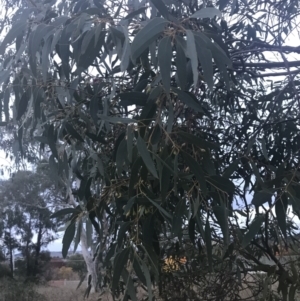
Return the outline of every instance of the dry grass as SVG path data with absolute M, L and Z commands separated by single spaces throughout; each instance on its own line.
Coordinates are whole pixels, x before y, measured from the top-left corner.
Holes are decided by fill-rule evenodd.
M 84 298 L 84 293 L 85 289 L 80 287 L 77 291 L 76 288 L 68 287 L 60 287 L 44 286 L 40 286 L 36 289 L 40 294 L 44 296 L 43 300 L 48 301 L 82 301 L 87 299 L 85 299 Z M 99 296 L 99 294 L 90 294 L 89 298 L 88 299 L 90 301 L 94 301 L 98 300 Z

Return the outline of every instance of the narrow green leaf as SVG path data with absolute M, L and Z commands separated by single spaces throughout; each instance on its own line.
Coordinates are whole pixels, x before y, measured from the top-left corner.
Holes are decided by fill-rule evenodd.
M 229 178 L 238 168 L 240 161 L 240 159 L 237 159 L 234 161 L 224 170 L 223 175 L 224 178 Z
M 127 149 L 128 159 L 131 164 L 132 162 L 133 146 L 133 140 L 134 134 L 133 129 L 131 125 L 128 125 L 127 130 Z
M 207 195 L 208 191 L 206 184 L 205 176 L 203 172 L 202 168 L 191 156 L 187 154 L 183 154 L 184 160 L 185 162 L 189 167 L 191 171 L 195 176 L 200 186 L 201 192 L 205 195 Z
M 146 279 L 144 274 L 142 265 L 141 261 L 136 253 L 135 255 L 134 253 L 133 267 L 135 271 L 137 276 L 141 282 L 145 285 L 147 285 Z
M 213 69 L 212 54 L 210 50 L 204 47 L 200 44 L 198 39 L 195 39 L 197 52 L 198 58 L 200 63 L 203 70 L 203 75 L 206 82 L 210 90 L 212 91 L 213 87 Z
M 252 204 L 256 206 L 260 206 L 267 202 L 269 203 L 271 200 L 273 193 L 272 193 L 268 191 L 257 191 L 259 192 L 255 192 L 252 200 Z
M 9 122 L 9 103 L 10 97 L 11 87 L 6 87 L 4 94 L 4 98 L 3 100 L 4 104 L 4 108 L 5 120 L 7 122 Z
M 170 85 L 171 75 L 170 77 L 171 68 L 172 52 L 171 37 L 169 36 L 165 36 L 160 42 L 158 46 L 158 60 L 160 68 L 162 79 L 163 85 L 167 94 L 171 93 L 170 92 Z
M 264 215 L 258 215 L 249 226 L 249 230 L 245 234 L 242 241 L 242 247 L 245 248 L 251 241 L 259 231 L 264 221 L 265 217 Z
M 189 221 L 188 228 L 189 237 L 192 243 L 195 245 L 195 227 L 196 223 L 194 218 L 192 216 Z
M 183 47 L 180 42 L 176 42 L 176 60 L 177 74 L 179 82 L 180 88 L 184 91 L 186 87 L 186 80 L 187 74 L 186 69 L 187 61 Z
M 92 243 L 92 241 L 93 229 L 92 224 L 89 218 L 87 218 L 86 223 L 86 241 L 88 248 L 91 247 Z
M 212 245 L 211 234 L 211 230 L 209 222 L 209 221 L 208 217 L 206 222 L 205 229 L 205 239 L 207 252 L 208 260 L 210 271 L 212 271 Z
M 4 54 L 5 51 L 8 44 L 9 44 L 26 29 L 26 21 L 28 21 L 24 18 L 22 18 L 22 20 L 12 24 L 12 26 L 10 30 L 5 36 L 0 45 L 0 54 Z
M 125 40 L 123 48 L 123 51 L 121 59 L 121 65 L 120 67 L 122 72 L 126 70 L 127 70 L 128 67 L 130 63 L 130 57 L 131 51 L 130 46 L 131 48 L 130 44 L 128 32 L 128 28 L 127 26 L 123 26 L 123 31 L 125 36 Z
M 168 22 L 167 20 L 160 18 L 153 18 L 147 25 L 138 32 L 131 46 L 132 58 L 132 62 L 136 62 L 137 58 L 141 56 L 141 55 L 149 46 L 152 42 L 156 40 L 159 35 L 163 32 Z
M 172 217 L 170 213 L 168 212 L 163 208 L 156 202 L 147 197 L 147 194 L 146 197 L 160 212 L 163 216 L 170 220 L 172 219 Z
M 161 195 L 162 200 L 164 201 L 166 198 L 170 188 L 170 184 L 172 172 L 172 167 L 171 169 L 172 163 L 171 159 L 169 156 L 166 160 L 162 159 L 162 161 L 165 161 L 166 165 L 163 165 L 161 171 L 160 179 Z
M 215 143 L 209 142 L 201 138 L 189 133 L 183 132 L 178 132 L 178 134 L 185 142 L 190 144 L 195 145 L 203 149 L 207 148 L 214 149 L 218 149 L 219 147 Z
M 148 300 L 151 301 L 153 300 L 152 285 L 152 283 L 149 270 L 145 262 L 143 260 L 142 263 L 142 267 L 144 275 L 146 279 L 148 295 Z
M 20 100 L 19 105 L 17 111 L 17 120 L 20 120 L 22 116 L 23 116 L 26 111 L 30 97 L 30 91 L 28 90 L 24 92 Z
M 192 31 L 190 30 L 186 30 L 187 40 L 187 54 L 191 61 L 192 70 L 193 74 L 194 87 L 195 89 L 197 88 L 198 80 L 198 58 L 195 41 L 194 35 Z
M 74 128 L 70 123 L 65 123 L 65 127 L 69 134 L 75 139 L 79 140 L 80 142 L 84 142 L 84 140 L 81 136 Z
M 62 252 L 63 258 L 66 258 L 69 249 L 75 235 L 76 228 L 76 224 L 73 222 L 71 222 L 69 226 L 66 229 L 63 238 L 62 242 L 63 246 L 62 247 Z
M 128 156 L 127 151 L 127 142 L 124 138 L 119 145 L 118 148 L 116 158 L 116 164 L 119 176 L 123 170 L 123 163 L 126 162 L 127 156 Z
M 145 142 L 142 137 L 138 136 L 137 143 L 137 145 L 138 151 L 142 158 L 144 162 L 148 169 L 155 178 L 158 178 L 158 176 L 156 168 L 153 160 L 152 159 L 148 149 Z
M 204 112 L 201 105 L 197 102 L 187 93 L 176 88 L 172 88 L 173 92 L 177 94 L 178 98 L 190 108 L 191 108 L 197 112 L 201 112 L 204 113 Z
M 73 208 L 65 208 L 63 209 L 62 209 L 54 213 L 49 217 L 52 218 L 56 218 L 61 216 L 65 216 L 69 214 L 81 213 L 79 211 Z
M 136 120 L 128 118 L 116 117 L 108 116 L 101 114 L 98 115 L 100 120 L 107 121 L 111 123 L 124 124 L 122 123 L 127 124 L 136 122 Z
M 182 218 L 184 214 L 186 205 L 184 199 L 180 199 L 176 206 L 175 211 L 173 216 L 172 225 L 172 231 L 175 236 L 181 236 L 182 222 Z
M 229 242 L 229 238 L 228 219 L 228 213 L 227 208 L 223 205 L 221 206 L 215 206 L 213 207 L 213 211 L 216 217 L 221 229 L 223 236 L 225 246 L 227 246 Z
M 275 211 L 277 219 L 278 224 L 285 238 L 287 238 L 287 227 L 286 218 L 286 214 L 288 203 L 288 201 L 284 194 L 281 198 L 276 200 L 275 207 Z
M 123 300 L 125 300 L 126 294 L 127 296 L 126 292 L 128 292 L 128 294 L 130 297 L 132 301 L 137 301 L 137 298 L 134 285 L 131 277 L 128 272 L 124 267 L 121 274 L 124 282 L 124 283 L 128 285 L 126 285 L 126 290 L 125 295 Z
M 112 289 L 115 290 L 118 286 L 119 280 L 123 269 L 128 260 L 130 252 L 130 248 L 125 248 L 127 249 L 123 249 L 120 253 L 119 252 L 116 256 L 114 260 L 113 278 L 112 281 Z
M 294 284 L 290 286 L 289 293 L 289 301 L 295 301 L 296 299 L 296 294 L 298 287 L 298 285 L 296 284 Z
M 264 156 L 267 161 L 269 161 L 267 148 L 266 146 L 266 142 L 264 138 L 263 137 L 260 141 L 262 149 L 263 156 Z
M 130 222 L 125 222 L 123 223 L 122 223 L 118 231 L 118 235 L 117 242 L 119 248 L 121 248 L 126 235 L 126 233 L 130 225 Z
M 74 248 L 73 252 L 75 253 L 77 249 L 81 238 L 82 226 L 82 220 L 80 219 L 77 223 L 76 235 L 74 241 Z
M 42 51 L 42 68 L 43 82 L 46 83 L 47 79 L 48 68 L 49 60 L 49 56 L 51 49 L 52 37 L 49 37 L 44 44 Z
M 133 19 L 132 18 L 141 14 L 145 12 L 146 8 L 147 7 L 142 7 L 130 13 L 124 18 L 125 20 L 129 19 Z
M 235 189 L 235 185 L 229 180 L 228 179 L 217 175 L 212 175 L 214 176 L 210 176 L 207 181 L 209 182 L 218 189 L 222 191 L 224 191 L 230 193 L 234 193 Z
M 194 13 L 190 18 L 215 18 L 213 17 L 217 16 L 221 18 L 222 18 L 222 12 L 217 9 L 213 7 L 205 7 L 207 8 L 202 8 L 202 9 Z
M 151 0 L 151 1 L 156 8 L 166 20 L 167 19 L 169 18 L 169 13 L 167 8 L 165 4 L 162 0 Z
M 253 171 L 256 178 L 256 181 L 262 185 L 263 185 L 263 181 L 260 174 L 259 169 L 255 163 L 256 162 L 250 161 L 250 165 L 251 165 Z
M 125 107 L 126 106 L 136 105 L 141 106 L 145 106 L 147 102 L 149 95 L 145 93 L 141 92 L 134 91 L 132 92 L 128 92 L 122 93 L 118 95 L 120 98 L 121 99 L 120 104 L 121 105 Z

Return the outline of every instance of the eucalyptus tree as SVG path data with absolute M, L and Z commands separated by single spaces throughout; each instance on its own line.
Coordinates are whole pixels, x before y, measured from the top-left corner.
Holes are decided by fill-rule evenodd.
M 289 44 L 296 37 L 298 1 L 226 0 L 200 2 L 188 0 L 68 1 L 29 0 L 20 3 L 12 2 L 2 23 L 6 32 L 0 46 L 3 120 L 2 124 L 13 128 L 15 135 L 15 155 L 26 156 L 22 142 L 32 139 L 40 143 L 40 149 L 49 153 L 49 164 L 54 175 L 65 183 L 72 207 L 55 214 L 68 214 L 70 218 L 64 235 L 62 252 L 65 257 L 72 242 L 91 242 L 96 236 L 95 261 L 99 262 L 101 279 L 90 272 L 88 294 L 91 287 L 109 287 L 114 295 L 125 286 L 124 296 L 136 300 L 133 279 L 136 275 L 147 290 L 149 300 L 153 298 L 152 285 L 159 285 L 159 294 L 166 299 L 175 297 L 216 300 L 238 300 L 249 271 L 267 272 L 267 279 L 261 291 L 249 286 L 253 293 L 293 300 L 298 286 L 298 270 L 283 265 L 276 255 L 277 251 L 292 247 L 296 229 L 288 214 L 288 205 L 294 214 L 299 215 L 299 84 L 299 48 Z M 173 264 L 174 269 L 164 269 L 171 257 L 182 264 Z M 260 260 L 264 255 L 271 259 L 272 265 L 266 265 Z M 272 291 L 271 282 L 278 282 L 278 292 Z

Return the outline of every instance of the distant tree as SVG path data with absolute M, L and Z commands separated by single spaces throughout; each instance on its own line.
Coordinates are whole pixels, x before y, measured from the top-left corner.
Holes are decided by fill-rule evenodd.
M 37 172 L 23 171 L 16 172 L 11 179 L 0 182 L 0 198 L 1 218 L 3 225 L 3 243 L 9 254 L 11 271 L 13 272 L 13 253 L 15 249 L 20 250 L 24 257 L 27 277 L 35 277 L 39 272 L 39 266 L 41 251 L 43 247 L 45 247 L 56 238 L 56 232 L 60 224 L 58 219 L 54 220 L 50 218 L 51 214 L 58 208 L 62 198 L 60 193 L 55 191 L 53 182 L 48 180 L 39 167 Z M 37 236 L 36 241 L 32 241 L 35 234 Z

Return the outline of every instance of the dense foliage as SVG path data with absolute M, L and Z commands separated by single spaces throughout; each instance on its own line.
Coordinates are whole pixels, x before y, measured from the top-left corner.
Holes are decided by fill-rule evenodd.
M 159 295 L 166 299 L 185 298 L 212 300 L 238 300 L 249 271 L 265 271 L 268 278 L 260 289 L 250 287 L 253 294 L 294 299 L 298 283 L 298 272 L 283 265 L 275 255 L 285 249 L 292 248 L 295 227 L 287 212 L 288 204 L 296 215 L 300 214 L 299 157 L 299 71 L 298 48 L 288 44 L 297 27 L 298 1 L 224 0 L 199 2 L 190 0 L 66 1 L 31 0 L 10 3 L 3 19 L 4 37 L 0 46 L 1 66 L 0 74 L 3 123 L 14 133 L 13 155 L 20 158 L 28 156 L 22 142 L 39 141 L 41 151 L 49 152 L 49 164 L 53 175 L 64 183 L 77 207 L 62 210 L 54 216 L 69 215 L 69 222 L 64 235 L 62 253 L 66 256 L 72 240 L 77 246 L 84 228 L 88 247 L 92 249 L 100 268 L 98 287 L 109 287 L 115 295 L 124 286 L 126 298 L 136 299 L 133 280 L 136 276 L 148 289 L 149 301 L 153 295 L 151 284 L 159 285 Z M 265 256 L 269 257 L 274 265 L 264 265 L 261 260 Z M 271 282 L 279 282 L 278 293 L 271 289 Z M 275 81 L 274 76 L 280 76 L 280 81 Z M 169 269 L 164 266 L 172 261 Z

